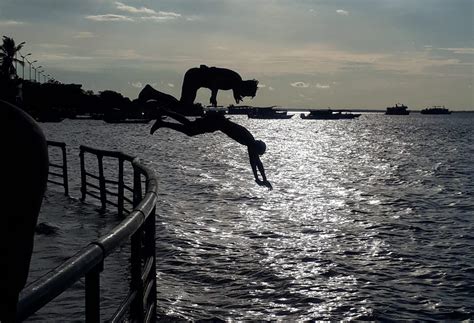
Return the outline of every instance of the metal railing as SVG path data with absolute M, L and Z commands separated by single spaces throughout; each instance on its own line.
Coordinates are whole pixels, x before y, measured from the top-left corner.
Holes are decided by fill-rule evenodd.
M 100 201 L 102 212 L 106 209 L 108 204 L 117 207 L 120 216 L 125 213 L 129 214 L 130 210 L 125 207 L 126 204 L 130 205 L 134 205 L 139 198 L 136 194 L 137 190 L 126 184 L 124 180 L 124 163 L 133 161 L 134 157 L 120 152 L 115 152 L 96 149 L 85 146 L 80 146 L 81 182 L 81 200 L 84 201 L 88 195 Z M 118 169 L 117 180 L 107 179 L 104 170 L 104 158 L 110 158 L 118 160 Z M 97 162 L 98 174 L 93 174 L 86 169 L 86 154 L 91 154 L 97 158 Z M 137 187 L 142 184 L 138 179 L 134 177 L 133 187 Z M 133 194 L 132 199 L 126 195 L 127 192 Z M 114 197 L 115 201 L 108 199 L 108 195 Z M 94 191 L 90 191 L 91 187 Z
M 48 182 L 58 185 L 63 186 L 65 195 L 67 196 L 69 195 L 68 174 L 66 151 L 66 144 L 62 142 L 50 141 L 48 139 L 47 143 L 48 147 L 48 152 L 52 148 L 61 148 L 61 165 L 50 161 L 49 164 L 49 171 Z M 51 170 L 51 168 L 57 170 L 57 169 L 61 170 L 61 174 Z M 56 178 L 61 178 L 62 180 L 61 182 L 57 181 L 59 180 L 51 179 L 51 177 Z
M 122 166 L 124 162 L 130 162 L 133 169 L 133 208 L 124 220 L 111 231 L 85 247 L 58 267 L 26 287 L 21 293 L 18 305 L 17 320 L 24 320 L 58 296 L 85 275 L 85 316 L 86 322 L 101 322 L 100 305 L 100 275 L 104 268 L 104 259 L 125 242 L 131 241 L 130 289 L 119 307 L 107 322 L 120 322 L 125 320 L 128 313 L 128 320 L 135 322 L 156 322 L 156 270 L 155 247 L 155 205 L 157 201 L 157 181 L 154 172 L 142 164 L 138 159 L 122 153 L 102 150 L 81 146 L 80 150 L 81 162 L 81 180 L 87 178 L 86 164 L 83 159 L 86 153 L 97 156 L 99 164 L 99 180 L 103 182 L 97 187 L 101 188 L 106 182 L 102 161 L 104 157 L 117 158 Z M 87 190 L 89 186 L 83 182 L 81 186 L 82 196 L 89 195 Z M 123 170 L 120 165 L 119 172 L 122 179 L 117 182 L 124 187 L 123 179 L 124 175 Z M 107 204 L 106 195 L 93 196 L 100 199 L 101 203 Z M 143 193 L 141 176 L 145 176 L 145 189 Z M 119 199 L 124 197 L 119 194 Z M 115 205 L 119 208 L 120 204 Z

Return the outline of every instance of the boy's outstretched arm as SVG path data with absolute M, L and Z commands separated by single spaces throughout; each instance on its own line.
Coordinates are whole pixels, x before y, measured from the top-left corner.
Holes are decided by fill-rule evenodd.
M 248 149 L 249 157 L 249 159 L 256 183 L 261 186 L 265 186 L 271 190 L 273 189 L 272 185 L 271 184 L 267 179 L 266 177 L 264 168 L 262 163 L 257 153 L 252 150 L 253 149 Z M 259 178 L 258 173 L 259 171 L 262 178 L 262 179 Z

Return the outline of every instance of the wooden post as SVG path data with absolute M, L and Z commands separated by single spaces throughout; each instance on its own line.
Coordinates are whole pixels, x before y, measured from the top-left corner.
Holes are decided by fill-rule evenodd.
M 100 322 L 100 273 L 103 269 L 103 261 L 86 274 L 85 278 L 86 288 L 85 287 L 86 297 L 85 301 L 86 309 L 86 323 L 93 323 Z
M 121 158 L 119 158 L 119 162 L 118 183 L 118 195 L 117 199 L 118 209 L 119 216 L 123 216 L 124 202 L 124 160 Z
M 84 201 L 85 201 L 87 188 L 86 183 L 85 160 L 84 162 L 84 152 L 83 147 L 80 147 L 80 161 L 81 181 L 81 200 Z
M 99 181 L 100 193 L 101 207 L 101 211 L 105 211 L 106 209 L 106 186 L 104 174 L 103 163 L 103 155 L 99 154 L 97 156 L 98 160 L 99 174 Z

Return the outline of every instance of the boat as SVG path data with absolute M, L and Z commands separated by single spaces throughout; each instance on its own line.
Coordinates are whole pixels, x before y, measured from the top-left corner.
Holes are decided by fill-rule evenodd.
M 395 106 L 391 107 L 387 107 L 386 110 L 385 114 L 388 115 L 409 115 L 410 111 L 406 105 L 402 104 L 396 104 Z
M 227 108 L 227 114 L 234 115 L 248 115 L 249 111 L 250 113 L 253 107 L 249 106 L 239 106 L 229 105 Z
M 326 120 L 347 119 L 353 119 L 358 117 L 362 114 L 354 114 L 349 112 L 343 113 L 342 114 L 343 110 L 339 110 L 335 111 L 330 109 L 325 109 L 327 110 L 310 110 L 308 114 L 301 113 L 300 115 L 301 119 L 313 119 Z
M 247 114 L 248 118 L 257 119 L 290 119 L 293 115 L 294 114 L 288 115 L 287 110 L 278 110 L 273 108 L 275 107 L 254 107 Z
M 144 118 L 133 118 L 127 119 L 129 118 L 124 119 L 108 118 L 104 118 L 103 120 L 107 123 L 125 123 L 132 124 L 130 123 L 141 124 L 146 124 L 150 122 L 151 120 L 152 119 Z
M 224 114 L 228 111 L 226 107 L 222 106 L 217 106 L 209 105 L 203 108 L 204 113 L 220 113 Z
M 434 106 L 430 108 L 426 108 L 420 111 L 421 114 L 432 114 L 436 115 L 445 114 L 451 114 L 451 111 L 443 106 Z
M 142 112 L 141 114 L 133 113 L 135 114 L 126 113 L 118 109 L 114 109 L 103 115 L 103 120 L 107 123 L 129 123 L 127 124 L 134 123 L 140 123 L 144 124 L 149 123 L 152 119 L 153 118 L 147 117 L 144 116 L 146 115 Z

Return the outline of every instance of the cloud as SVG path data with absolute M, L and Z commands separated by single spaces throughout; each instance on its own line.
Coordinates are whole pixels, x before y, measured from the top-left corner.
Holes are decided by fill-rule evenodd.
M 292 87 L 303 88 L 307 88 L 309 87 L 309 83 L 304 83 L 306 82 L 297 81 L 299 82 L 294 82 L 290 84 Z
M 439 50 L 442 50 L 449 51 L 456 54 L 474 54 L 474 48 L 439 48 Z
M 192 16 L 188 16 L 187 15 L 186 20 L 191 22 L 196 21 L 200 21 L 204 19 L 203 17 L 195 15 L 190 15 Z
M 24 22 L 12 20 L 0 20 L 0 26 L 14 26 L 23 25 L 24 23 Z
M 143 84 L 142 83 L 138 81 L 139 82 L 129 82 L 130 85 L 135 88 L 142 88 L 143 86 Z
M 339 10 L 336 10 L 336 13 L 340 15 L 347 16 L 349 15 L 349 12 L 345 10 L 341 9 L 337 9 Z
M 157 14 L 157 12 L 155 10 L 144 7 L 138 8 L 131 6 L 125 4 L 120 2 L 115 2 L 116 5 L 118 10 L 131 13 L 148 14 Z
M 182 15 L 178 13 L 172 12 L 159 11 L 158 14 L 158 15 L 163 16 L 173 17 L 177 18 L 182 16 Z
M 78 39 L 94 38 L 95 36 L 95 34 L 91 32 L 78 32 L 72 37 Z
M 133 49 L 118 49 L 108 50 L 100 49 L 95 52 L 99 57 L 100 58 L 112 59 L 125 60 L 143 60 L 147 59 L 147 58 Z
M 327 84 L 323 84 L 317 83 L 316 86 L 316 88 L 321 89 L 329 89 L 330 87 L 331 86 Z
M 158 11 L 144 7 L 139 8 L 128 5 L 121 2 L 116 2 L 117 8 L 118 10 L 126 12 L 133 14 L 144 14 L 150 16 L 141 16 L 140 19 L 144 21 L 150 21 L 161 22 L 175 19 L 181 17 L 182 15 L 176 12 Z
M 131 18 L 126 16 L 113 14 L 105 14 L 103 15 L 91 15 L 85 16 L 85 18 L 90 20 L 103 22 L 110 21 L 135 21 Z
M 162 22 L 176 19 L 176 17 L 170 16 L 147 16 L 143 17 L 140 17 L 141 20 L 146 21 Z
M 39 44 L 39 46 L 43 48 L 53 49 L 66 48 L 70 48 L 71 46 L 64 44 L 45 43 Z
M 96 57 L 89 56 L 85 56 L 75 55 L 67 53 L 39 53 L 37 57 L 38 57 L 38 60 L 45 61 L 77 61 L 94 60 L 95 58 Z
M 116 8 L 120 11 L 125 12 L 132 15 L 139 14 L 140 16 L 136 17 L 125 15 L 113 14 L 93 15 L 89 15 L 84 18 L 91 20 L 104 22 L 105 21 L 134 21 L 137 19 L 144 21 L 162 22 L 176 19 L 182 17 L 180 13 L 165 11 L 156 11 L 152 9 L 144 7 L 140 7 L 140 8 L 128 5 L 121 2 L 115 2 Z

